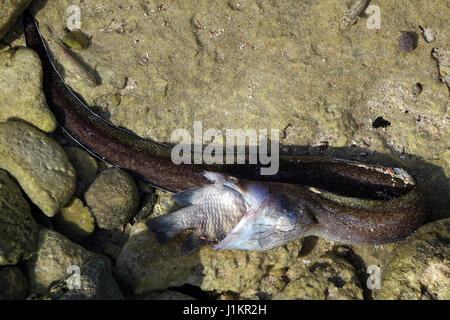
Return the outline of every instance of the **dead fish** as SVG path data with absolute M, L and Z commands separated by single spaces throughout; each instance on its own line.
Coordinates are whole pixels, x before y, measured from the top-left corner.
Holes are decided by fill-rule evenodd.
M 215 249 L 231 249 L 264 250 L 270 249 L 280 245 L 280 230 L 284 232 L 298 229 L 296 215 L 288 203 L 281 198 L 270 194 L 267 186 L 263 184 L 241 181 L 234 177 L 226 177 L 218 173 L 205 172 L 205 176 L 214 183 L 198 188 L 191 189 L 174 194 L 172 198 L 180 205 L 186 207 L 162 216 L 147 220 L 147 226 L 156 233 L 159 242 L 163 244 L 185 230 L 194 230 L 184 241 L 182 247 L 182 254 L 186 255 L 205 245 L 216 244 Z

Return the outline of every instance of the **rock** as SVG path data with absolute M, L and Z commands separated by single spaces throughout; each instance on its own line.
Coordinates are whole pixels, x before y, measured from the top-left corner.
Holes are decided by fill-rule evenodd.
M 80 270 L 82 292 L 70 292 L 65 298 L 109 298 L 122 296 L 110 272 L 110 262 L 106 257 L 93 253 L 74 243 L 64 236 L 54 231 L 47 229 L 42 229 L 39 236 L 38 249 L 37 254 L 27 261 L 26 266 L 29 281 L 32 292 L 46 296 L 52 292 L 51 286 L 55 292 L 55 284 L 67 285 L 66 279 L 70 281 L 77 278 L 70 274 L 76 270 Z
M 0 45 L 0 53 L 3 52 L 5 52 L 11 49 L 10 45 L 9 45 L 2 43 Z
M 123 300 L 124 298 L 120 290 L 115 282 L 111 277 L 110 265 L 104 260 L 98 259 L 87 262 L 80 270 L 79 286 L 76 287 L 77 279 L 73 277 L 73 282 L 67 281 L 61 281 L 50 288 L 47 293 L 40 299 L 61 300 Z
M 94 181 L 98 166 L 97 160 L 86 151 L 80 148 L 76 147 L 66 147 L 65 150 L 71 162 L 75 169 L 77 178 L 76 185 L 76 189 L 75 193 L 77 197 L 82 197 L 92 182 Z
M 86 151 L 80 148 L 76 147 L 69 147 L 65 149 L 70 160 L 76 171 L 77 179 L 87 183 L 91 182 L 94 178 L 98 168 L 97 160 Z
M 82 201 L 78 198 L 74 198 L 74 199 L 61 209 L 59 213 L 55 217 L 55 222 L 57 229 L 74 241 L 79 242 L 87 238 L 94 232 L 95 228 L 95 220 L 93 216 L 88 207 L 85 207 Z
M 38 227 L 31 215 L 29 204 L 23 196 L 19 187 L 8 175 L 5 171 L 0 170 L 0 266 L 6 264 L 13 265 L 24 259 L 28 258 L 36 251 L 37 235 L 37 231 Z
M 16 50 L 9 50 L 4 52 L 0 52 L 0 88 L 0 121 L 5 121 L 9 119 L 15 119 L 19 118 L 30 123 L 43 131 L 48 132 L 54 131 L 57 125 L 56 120 L 47 105 L 44 94 L 42 90 L 42 71 L 40 59 L 34 51 L 27 48 L 21 48 Z
M 105 229 L 109 229 L 121 226 L 127 223 L 137 211 L 139 203 L 138 189 L 136 184 L 129 174 L 122 170 L 114 168 L 111 168 L 102 172 L 91 185 L 85 195 L 85 199 L 87 204 L 91 209 L 94 216 L 99 227 Z
M 17 266 L 8 266 L 0 268 L 0 300 L 23 300 L 27 298 L 28 294 L 28 283 L 26 278 Z
M 89 40 L 84 34 L 79 31 L 71 31 L 65 35 L 62 39 L 62 42 L 67 45 L 67 46 L 73 50 L 81 50 L 86 49 L 89 45 Z
M 171 198 L 173 194 L 174 193 L 164 191 L 157 189 L 155 193 L 157 198 L 156 201 L 155 206 L 154 204 L 153 209 L 151 212 L 151 217 L 155 217 L 160 216 L 169 212 L 177 210 L 180 206 Z
M 308 300 L 320 300 L 363 299 L 363 291 L 357 277 L 353 266 L 347 261 L 335 255 L 328 254 L 321 257 L 307 266 L 304 265 L 295 276 L 280 293 L 274 295 L 272 299 L 281 300 L 291 300 L 295 299 Z M 294 277 L 291 273 L 290 277 Z
M 390 260 L 381 276 L 381 285 L 379 290 L 375 290 L 375 299 L 392 299 L 396 300 L 401 299 L 413 300 L 420 299 L 432 299 L 449 300 L 450 298 L 450 224 L 450 219 L 443 219 L 428 224 L 420 228 L 409 238 L 399 243 L 392 253 Z
M 33 127 L 24 123 L 15 121 L 8 121 L 0 124 L 0 167 L 6 170 L 17 179 L 21 187 L 32 201 L 49 217 L 53 216 L 58 212 L 60 208 L 70 200 L 75 189 L 75 171 L 62 147 L 49 137 L 40 131 Z
M 442 82 L 448 83 L 447 84 L 447 85 L 450 89 L 450 50 L 445 48 L 439 47 L 435 48 L 433 48 L 432 52 L 432 56 L 435 58 L 438 63 L 439 67 L 439 74 Z
M 238 293 L 257 287 L 266 274 L 271 270 L 282 269 L 295 263 L 302 240 L 292 242 L 285 246 L 268 251 L 258 252 L 232 250 L 214 251 L 211 246 L 204 247 L 190 255 L 184 257 L 180 256 L 181 246 L 184 236 L 179 236 L 162 246 L 158 243 L 153 233 L 147 229 L 144 222 L 138 222 L 133 227 L 130 240 L 125 244 L 116 262 L 115 273 L 119 282 L 126 288 L 135 294 L 140 294 L 157 290 L 164 290 L 171 287 L 187 284 L 197 286 L 206 291 L 232 291 Z
M 233 9 L 234 10 L 240 11 L 244 10 L 247 6 L 248 5 L 246 0 L 229 0 L 228 3 L 229 7 Z
M 341 19 L 340 26 L 341 29 L 344 30 L 348 29 L 357 22 L 360 16 L 369 3 L 369 0 L 354 0 L 351 5 L 345 12 L 343 18 Z
M 144 198 L 142 201 L 141 206 L 134 218 L 134 221 L 139 221 L 145 219 L 149 217 L 149 215 L 154 214 L 155 203 L 157 203 L 158 197 L 156 193 L 156 192 L 149 194 L 145 194 Z
M 418 37 L 416 33 L 414 32 L 408 31 L 410 32 L 403 31 L 399 39 L 399 48 L 404 52 L 410 52 L 414 50 L 417 46 L 417 41 Z
M 0 4 L 0 40 L 7 33 L 9 29 L 13 26 L 17 19 L 26 7 L 28 7 L 32 0 L 9 0 L 7 1 L 2 1 Z
M 93 235 L 85 242 L 83 244 L 88 250 L 105 255 L 114 260 L 115 261 L 119 255 L 121 250 L 123 246 L 129 238 L 128 230 L 123 231 L 121 226 L 120 228 L 110 229 L 96 229 Z

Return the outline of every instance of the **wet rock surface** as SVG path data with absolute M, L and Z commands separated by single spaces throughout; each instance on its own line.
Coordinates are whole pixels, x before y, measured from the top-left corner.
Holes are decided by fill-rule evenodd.
M 31 3 L 31 0 L 9 0 L 3 1 L 0 5 L 0 40 L 6 34 L 26 7 Z
M 450 300 L 450 219 L 444 219 L 423 226 L 408 239 L 400 243 L 394 250 L 385 269 L 382 274 L 380 290 L 375 291 L 377 299 L 420 299 L 431 300 L 435 299 L 444 300 Z
M 75 241 L 81 241 L 87 238 L 94 232 L 95 228 L 95 220 L 91 212 L 88 207 L 84 206 L 83 202 L 77 198 L 73 198 L 67 205 L 62 208 L 55 218 L 55 224 L 57 229 L 67 236 Z
M 27 279 L 18 267 L 14 266 L 8 266 L 4 267 L 0 267 L 0 300 L 22 300 L 27 298 L 28 294 L 28 284 Z
M 138 294 L 156 290 L 162 290 L 187 284 L 195 285 L 206 291 L 223 291 L 244 292 L 244 295 L 254 294 L 255 289 L 266 274 L 271 270 L 286 268 L 295 262 L 302 240 L 295 241 L 283 247 L 263 252 L 253 252 L 237 250 L 214 251 L 210 245 L 185 257 L 181 257 L 181 245 L 184 237 L 180 236 L 165 245 L 159 245 L 153 233 L 148 230 L 144 222 L 139 222 L 133 226 L 130 239 L 124 246 L 117 260 L 115 273 L 122 285 L 133 293 Z
M 109 263 L 101 259 L 97 259 L 88 262 L 80 268 L 80 275 L 79 279 L 74 278 L 72 282 L 68 281 L 68 279 L 64 281 L 60 281 L 51 287 L 46 294 L 41 297 L 41 299 L 56 300 L 123 300 L 124 298 L 119 288 L 111 276 L 111 272 Z M 79 281 L 79 285 L 77 285 L 77 281 Z
M 39 238 L 37 254 L 32 258 L 28 260 L 26 266 L 28 278 L 30 282 L 31 292 L 51 298 L 54 292 L 57 299 L 79 299 L 83 298 L 104 299 L 121 298 L 122 295 L 115 281 L 111 276 L 110 267 L 110 261 L 105 257 L 91 252 L 74 243 L 64 236 L 54 231 L 43 229 L 40 233 Z M 58 293 L 60 286 L 67 286 L 67 278 L 73 279 L 69 281 L 75 281 L 74 285 L 77 285 L 77 280 L 80 287 L 79 292 L 69 290 L 69 294 Z M 80 278 L 72 277 L 73 272 L 79 272 Z
M 321 257 L 304 266 L 300 270 L 293 268 L 289 273 L 290 280 L 284 288 L 278 293 L 273 296 L 273 299 L 280 300 L 291 300 L 295 299 L 308 300 L 346 300 L 350 299 L 354 300 L 363 298 L 363 290 L 355 273 L 354 267 L 346 260 L 336 255 L 330 255 Z
M 96 220 L 97 225 L 101 228 L 108 229 L 121 226 L 127 223 L 137 211 L 139 203 L 138 189 L 136 184 L 129 174 L 119 169 L 112 168 L 102 172 L 91 185 L 85 194 L 85 199 L 87 204 L 90 208 Z
M 98 169 L 98 165 L 96 159 L 83 149 L 76 147 L 67 147 L 66 151 L 77 173 L 78 180 L 87 182 L 93 179 Z
M 6 170 L 17 179 L 21 187 L 32 201 L 48 216 L 54 216 L 62 206 L 68 202 L 75 190 L 75 171 L 62 147 L 51 138 L 35 128 L 22 122 L 12 121 L 8 121 L 0 123 L 0 167 Z
M 47 106 L 44 93 L 42 91 L 42 72 L 40 59 L 34 51 L 27 48 L 20 48 L 15 50 L 13 49 L 0 52 L 0 90 L 0 121 L 5 121 L 9 119 L 21 119 L 35 126 L 41 130 L 47 132 L 53 131 L 57 126 L 55 118 Z
M 29 204 L 23 196 L 19 187 L 8 175 L 5 171 L 0 170 L 0 265 L 13 265 L 24 259 L 28 258 L 35 252 L 36 248 L 38 230 L 38 226 L 31 215 Z

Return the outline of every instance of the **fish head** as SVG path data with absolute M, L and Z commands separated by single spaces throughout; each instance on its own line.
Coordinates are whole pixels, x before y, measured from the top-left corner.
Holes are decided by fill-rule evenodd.
M 274 194 L 270 192 L 270 188 L 265 184 L 254 183 L 244 184 L 239 183 L 231 186 L 242 193 L 244 199 L 248 200 L 249 209 L 234 228 L 214 249 L 233 249 L 252 250 L 256 251 L 263 250 L 268 250 L 285 244 L 307 234 L 308 227 L 312 224 L 312 220 L 308 214 L 306 206 L 303 206 L 301 201 L 297 202 L 293 204 L 286 198 L 278 194 Z

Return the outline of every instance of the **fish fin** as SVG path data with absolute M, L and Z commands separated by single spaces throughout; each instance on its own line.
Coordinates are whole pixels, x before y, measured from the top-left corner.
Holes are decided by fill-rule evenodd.
M 255 239 L 255 234 L 258 234 L 260 231 L 260 226 L 258 223 L 258 210 L 253 210 L 248 211 L 244 217 L 242 217 L 238 224 L 235 227 L 222 241 L 215 245 L 213 249 L 217 250 L 232 249 L 257 250 L 259 246 L 258 242 L 257 237 Z M 263 224 L 261 228 L 266 228 Z
M 172 195 L 172 199 L 178 204 L 182 206 L 190 206 L 196 203 L 195 198 L 194 196 L 196 192 L 200 190 L 202 188 L 193 188 L 191 189 L 185 190 Z
M 208 171 L 204 171 L 203 176 L 209 180 L 209 181 L 214 182 L 222 183 L 227 180 L 225 178 L 222 174 L 216 172 Z
M 181 256 L 186 256 L 197 250 L 202 247 L 209 244 L 208 240 L 205 239 L 201 237 L 201 235 L 194 231 L 189 234 L 184 241 L 182 245 L 181 252 Z
M 157 217 L 149 219 L 146 222 L 147 227 L 155 233 L 157 237 L 158 242 L 162 245 L 174 237 L 178 234 L 185 230 L 182 225 L 180 225 L 179 221 L 179 217 L 177 213 L 178 211 L 170 213 Z

